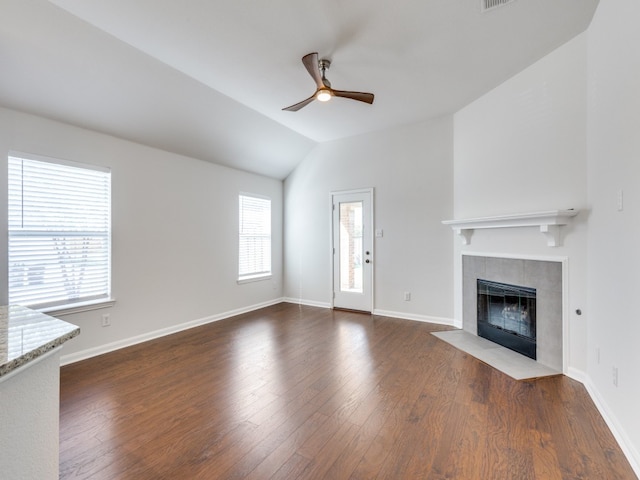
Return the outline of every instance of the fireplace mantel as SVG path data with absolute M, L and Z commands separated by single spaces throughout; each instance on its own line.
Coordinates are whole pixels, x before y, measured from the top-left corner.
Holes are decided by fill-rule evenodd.
M 572 217 L 576 216 L 580 210 L 572 209 L 567 210 L 557 210 L 508 215 L 487 217 L 483 217 L 468 219 L 459 219 L 441 221 L 445 225 L 449 225 L 461 238 L 463 245 L 469 245 L 471 241 L 471 237 L 475 229 L 506 228 L 529 227 L 538 227 L 540 232 L 544 234 L 547 239 L 547 245 L 551 247 L 561 246 L 561 241 L 560 228 L 570 223 Z

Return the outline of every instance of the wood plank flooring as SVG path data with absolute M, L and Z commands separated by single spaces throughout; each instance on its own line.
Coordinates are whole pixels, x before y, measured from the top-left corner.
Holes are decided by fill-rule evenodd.
M 636 479 L 634 473 L 582 385 L 564 376 L 518 382 L 429 334 L 448 328 L 435 325 L 282 303 L 272 307 L 200 327 L 61 368 L 60 475 L 61 479 L 332 479 L 497 479 Z

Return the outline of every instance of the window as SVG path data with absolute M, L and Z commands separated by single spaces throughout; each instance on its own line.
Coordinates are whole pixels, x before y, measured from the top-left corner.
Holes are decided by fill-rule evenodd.
M 110 240 L 111 232 L 110 209 L 111 175 L 108 169 L 48 159 L 21 158 L 11 155 L 8 160 L 8 201 L 9 267 L 8 272 L 9 302 L 39 309 L 48 309 L 110 298 Z
M 239 194 L 239 281 L 248 280 L 267 277 L 271 275 L 271 199 L 244 194 Z

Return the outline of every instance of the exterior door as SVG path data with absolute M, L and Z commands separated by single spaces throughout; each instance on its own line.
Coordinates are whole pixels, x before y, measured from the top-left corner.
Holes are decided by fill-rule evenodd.
M 333 307 L 369 312 L 373 311 L 373 260 L 372 199 L 373 189 L 346 192 L 337 192 L 332 194 L 332 234 L 333 242 L 332 246 L 333 264 Z

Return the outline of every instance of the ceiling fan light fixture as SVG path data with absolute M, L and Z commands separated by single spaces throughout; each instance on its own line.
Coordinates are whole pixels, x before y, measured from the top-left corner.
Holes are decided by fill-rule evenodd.
M 358 92 L 350 91 L 334 90 L 326 76 L 326 71 L 329 67 L 331 62 L 327 59 L 318 60 L 318 55 L 316 51 L 302 57 L 302 62 L 307 71 L 314 81 L 316 85 L 316 90 L 309 98 L 281 110 L 295 112 L 316 100 L 323 102 L 327 102 L 334 96 L 363 102 L 368 104 L 372 104 L 375 96 L 371 93 Z
M 332 96 L 330 91 L 327 89 L 321 89 L 317 92 L 316 97 L 316 99 L 321 102 L 326 102 L 330 100 Z

